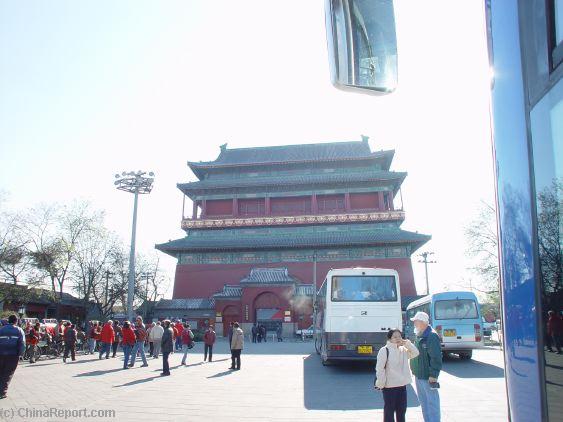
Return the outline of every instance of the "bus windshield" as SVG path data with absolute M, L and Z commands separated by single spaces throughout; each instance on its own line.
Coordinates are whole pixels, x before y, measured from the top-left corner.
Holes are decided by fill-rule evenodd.
M 332 284 L 331 295 L 332 301 L 361 302 L 384 302 L 397 301 L 397 293 L 395 276 L 335 276 L 332 279 Z
M 435 320 L 460 319 L 472 319 L 479 318 L 475 301 L 471 299 L 462 299 L 460 300 L 444 300 L 435 302 Z

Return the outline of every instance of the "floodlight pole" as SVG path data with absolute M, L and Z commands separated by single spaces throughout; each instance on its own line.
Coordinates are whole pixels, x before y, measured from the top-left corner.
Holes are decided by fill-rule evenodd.
M 136 233 L 137 217 L 138 201 L 139 189 L 140 188 L 136 187 L 134 193 L 134 200 L 133 215 L 132 230 L 130 250 L 128 281 L 127 309 L 128 320 L 133 322 L 134 318 L 133 304 L 134 300 L 135 274 L 135 253 Z

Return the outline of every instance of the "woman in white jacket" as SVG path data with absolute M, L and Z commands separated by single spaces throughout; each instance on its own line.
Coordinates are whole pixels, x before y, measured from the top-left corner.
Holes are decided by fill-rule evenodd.
M 392 329 L 387 334 L 387 344 L 379 350 L 377 358 L 376 371 L 376 379 L 375 388 L 382 390 L 384 401 L 384 422 L 394 422 L 396 416 L 396 422 L 404 422 L 407 405 L 407 397 L 406 386 L 412 382 L 412 377 L 409 365 L 409 360 L 418 356 L 419 352 L 417 348 L 408 340 L 403 340 L 400 329 Z

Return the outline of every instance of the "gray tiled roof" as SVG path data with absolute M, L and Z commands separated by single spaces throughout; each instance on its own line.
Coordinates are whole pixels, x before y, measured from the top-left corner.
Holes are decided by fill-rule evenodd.
M 228 149 L 225 144 L 221 149 L 219 156 L 214 161 L 204 162 L 191 162 L 190 165 L 203 166 L 238 165 L 245 164 L 290 162 L 309 161 L 332 160 L 351 158 L 369 158 L 376 154 L 382 155 L 384 153 L 392 155 L 393 151 L 382 151 L 372 153 L 367 141 L 353 141 L 351 142 L 339 142 L 289 145 L 260 147 L 240 148 Z
M 213 297 L 218 298 L 237 298 L 242 296 L 242 287 L 238 286 L 229 285 L 225 285 L 222 291 L 214 294 Z
M 292 284 L 298 282 L 298 280 L 288 274 L 287 268 L 253 268 L 248 276 L 244 278 L 239 282 L 242 284 Z
M 203 298 L 192 298 L 190 299 L 162 299 L 156 304 L 156 309 L 161 310 L 172 310 L 179 309 L 183 310 L 188 309 L 214 309 L 215 304 L 213 299 Z
M 309 233 L 304 231 L 293 233 L 257 235 L 247 234 L 240 234 L 236 236 L 224 237 L 212 236 L 189 236 L 154 246 L 159 250 L 170 253 L 179 252 L 217 250 L 248 250 L 269 248 L 274 249 L 289 249 L 301 247 L 322 247 L 355 246 L 391 244 L 412 244 L 417 248 L 430 240 L 430 236 L 394 228 L 384 228 L 375 230 L 363 231 L 331 232 L 317 232 Z
M 296 286 L 296 295 L 301 296 L 312 296 L 316 293 L 316 289 L 314 285 L 312 284 L 300 284 Z
M 407 172 L 375 171 L 339 174 L 332 174 L 328 173 L 324 174 L 276 176 L 235 178 L 214 180 L 215 179 L 207 179 L 194 182 L 177 184 L 178 188 L 184 192 L 204 191 L 218 189 L 225 189 L 251 187 L 275 187 L 281 184 L 286 185 L 332 185 L 342 183 L 380 182 L 397 181 L 400 185 L 407 175 Z

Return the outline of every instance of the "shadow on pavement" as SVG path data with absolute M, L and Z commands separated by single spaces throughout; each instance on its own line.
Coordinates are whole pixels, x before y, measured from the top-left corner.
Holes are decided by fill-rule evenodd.
M 109 373 L 118 372 L 124 370 L 122 367 L 112 369 L 108 370 L 98 370 L 89 372 L 81 373 L 74 376 L 76 377 L 95 376 L 109 374 Z
M 229 370 L 227 371 L 221 372 L 211 376 L 207 377 L 209 379 L 213 378 L 217 378 L 229 375 L 235 372 L 233 370 Z
M 320 357 L 314 353 L 304 358 L 303 368 L 304 372 L 304 405 L 307 410 L 348 410 L 383 409 L 383 397 L 381 392 L 374 389 L 373 385 L 375 373 L 373 363 L 357 362 L 343 362 L 326 367 L 322 365 Z M 407 388 L 407 407 L 418 407 L 419 403 L 413 388 L 411 384 Z
M 169 367 L 170 370 L 179 368 L 183 365 L 179 364 L 178 365 L 172 366 Z M 162 365 L 161 363 L 158 369 L 154 369 L 153 372 L 162 372 Z
M 157 379 L 161 378 L 161 376 L 155 376 L 147 378 L 132 381 L 124 384 L 112 386 L 115 388 L 125 387 L 135 385 L 140 384 L 151 381 Z
M 504 369 L 498 366 L 474 360 L 463 360 L 450 357 L 443 361 L 442 371 L 459 378 L 504 378 Z
M 55 361 L 47 363 L 48 362 L 42 363 L 36 363 L 24 365 L 19 364 L 21 365 L 19 367 L 27 368 L 28 367 L 46 366 L 56 364 L 61 362 L 61 360 L 56 360 L 58 361 Z

